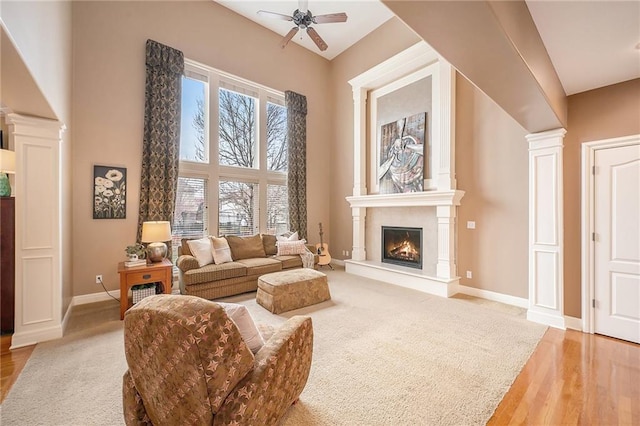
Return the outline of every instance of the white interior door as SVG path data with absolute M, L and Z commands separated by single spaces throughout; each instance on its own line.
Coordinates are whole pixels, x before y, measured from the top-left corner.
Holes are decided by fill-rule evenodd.
M 640 343 L 640 144 L 595 150 L 594 215 L 595 241 L 594 250 L 594 293 L 595 297 L 594 322 L 594 332 L 634 342 Z

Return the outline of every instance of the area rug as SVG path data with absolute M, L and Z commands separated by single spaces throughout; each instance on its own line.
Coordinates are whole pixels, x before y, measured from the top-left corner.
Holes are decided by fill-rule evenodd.
M 275 316 L 255 303 L 255 292 L 223 300 L 245 304 L 256 321 L 279 325 L 293 315 L 311 315 L 314 329 L 314 352 L 310 377 L 299 402 L 288 411 L 281 424 L 289 426 L 308 425 L 478 425 L 485 424 L 541 338 L 546 327 L 528 322 L 522 309 L 465 296 L 447 299 L 384 283 L 347 274 L 343 270 L 327 271 L 332 299 L 320 304 Z M 114 301 L 97 304 L 81 306 L 74 310 L 67 335 L 62 339 L 37 345 L 25 368 L 2 405 L 0 414 L 3 425 L 122 425 L 121 378 L 126 368 L 123 346 L 122 324 L 118 319 L 118 306 Z

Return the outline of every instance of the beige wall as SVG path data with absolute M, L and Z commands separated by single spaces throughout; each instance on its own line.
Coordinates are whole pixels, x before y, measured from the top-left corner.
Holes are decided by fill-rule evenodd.
M 65 1 L 35 2 L 1 1 L 0 6 L 0 16 L 4 25 L 2 32 L 2 96 L 0 101 L 13 112 L 56 119 L 64 123 L 67 129 L 63 134 L 60 159 L 61 181 L 61 232 L 62 314 L 64 315 L 71 301 L 72 293 L 72 211 L 71 207 L 72 193 L 71 188 L 72 172 L 71 159 L 73 126 L 71 121 L 72 59 L 72 45 L 71 2 Z
M 564 245 L 565 249 L 564 260 L 565 315 L 581 318 L 581 220 L 581 144 L 588 142 L 636 134 L 640 134 L 640 78 L 630 81 L 574 95 L 568 97 L 568 130 L 564 140 Z
M 465 191 L 458 213 L 458 271 L 463 285 L 528 299 L 528 146 L 525 138 L 526 130 L 465 78 L 458 74 L 456 80 L 456 173 L 458 188 Z M 466 229 L 467 221 L 476 221 L 476 229 Z M 466 271 L 472 271 L 472 279 L 466 279 Z
M 75 262 L 73 271 L 74 295 L 95 293 L 101 290 L 94 282 L 96 274 L 103 274 L 108 290 L 118 289 L 117 263 L 124 259 L 124 248 L 135 241 L 137 219 L 144 108 L 145 60 L 145 41 L 150 38 L 183 51 L 185 57 L 280 91 L 292 90 L 305 95 L 308 103 L 307 132 L 308 233 L 310 242 L 318 242 L 317 223 L 329 224 L 329 152 L 332 104 L 329 87 L 329 62 L 292 42 L 284 50 L 279 47 L 280 36 L 213 2 L 202 2 L 73 2 L 74 60 L 74 137 L 76 142 L 73 154 L 74 171 L 73 204 L 74 222 L 73 253 Z M 94 164 L 116 165 L 128 168 L 127 216 L 125 220 L 92 220 L 92 169 Z

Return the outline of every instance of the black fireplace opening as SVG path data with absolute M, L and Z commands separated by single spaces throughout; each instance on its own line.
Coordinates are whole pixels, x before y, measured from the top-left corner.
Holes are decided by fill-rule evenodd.
M 382 262 L 420 269 L 422 269 L 422 228 L 394 227 L 382 226 L 382 244 Z

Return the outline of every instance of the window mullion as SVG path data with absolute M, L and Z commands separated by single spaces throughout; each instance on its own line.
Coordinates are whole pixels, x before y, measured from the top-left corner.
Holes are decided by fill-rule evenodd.
M 260 155 L 259 192 L 259 226 L 260 232 L 266 232 L 267 226 L 267 140 L 267 102 L 268 98 L 267 94 L 264 90 L 260 90 L 259 105 L 259 139 L 258 143 Z
M 210 235 L 219 235 L 219 208 L 218 210 L 219 196 L 219 147 L 219 94 L 220 80 L 218 74 L 210 71 L 209 76 L 209 125 L 209 162 L 208 166 L 209 176 L 209 184 L 208 188 L 209 196 L 209 225 L 208 227 Z

